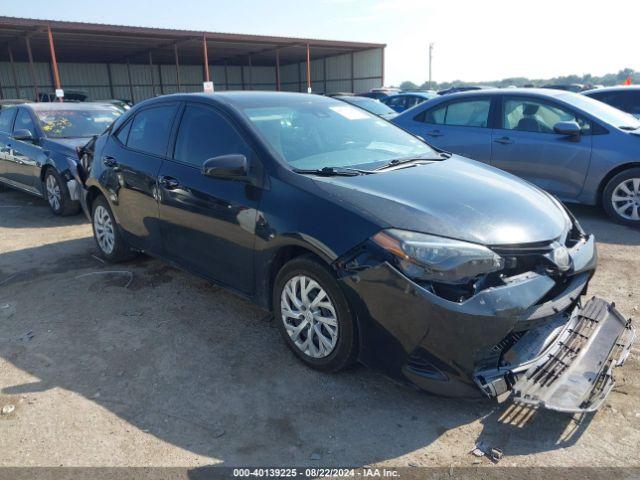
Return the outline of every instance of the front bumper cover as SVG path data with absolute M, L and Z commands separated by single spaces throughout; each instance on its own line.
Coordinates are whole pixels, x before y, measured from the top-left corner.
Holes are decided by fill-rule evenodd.
M 577 306 L 568 321 L 543 355 L 532 361 L 523 373 L 511 372 L 517 380 L 513 386 L 513 399 L 518 403 L 564 412 L 589 412 L 597 410 L 613 387 L 615 382 L 612 373 L 614 368 L 623 364 L 628 355 L 636 334 L 630 320 L 623 319 L 613 305 L 599 298 L 594 297 L 581 308 Z
M 573 266 L 561 288 L 547 275 L 531 272 L 513 277 L 504 285 L 488 288 L 461 302 L 449 301 L 412 281 L 387 262 L 376 262 L 366 249 L 350 254 L 336 264 L 343 287 L 358 322 L 361 361 L 397 379 L 408 382 L 421 389 L 445 396 L 477 396 L 483 394 L 494 397 L 512 390 L 516 380 L 513 370 L 531 361 L 547 349 L 560 330 L 568 321 L 586 290 L 597 261 L 594 239 L 591 235 L 570 251 Z M 512 355 L 512 364 L 504 363 L 505 352 L 518 345 L 518 341 L 526 332 L 536 332 L 541 339 L 536 346 L 538 350 Z

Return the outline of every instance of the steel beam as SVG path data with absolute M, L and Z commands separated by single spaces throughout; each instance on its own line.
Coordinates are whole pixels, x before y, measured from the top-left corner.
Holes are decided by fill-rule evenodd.
M 10 46 L 7 46 L 7 49 L 9 57 L 11 67 L 15 90 L 16 90 L 16 98 L 20 98 L 21 94 L 20 92 L 20 88 L 18 83 L 18 79 L 17 72 L 15 64 L 12 50 Z
M 179 63 L 178 48 L 177 43 L 174 43 L 174 54 L 176 70 L 176 75 L 177 87 L 179 93 L 181 91 L 181 87 L 180 72 Z
M 39 102 L 39 92 L 37 78 L 33 60 L 30 38 L 26 35 L 25 40 L 26 48 L 28 57 L 30 74 L 34 90 L 35 100 L 37 102 Z
M 204 81 L 206 82 L 210 82 L 208 54 L 207 43 L 206 33 L 203 36 L 203 43 L 204 65 Z
M 54 77 L 55 89 L 62 89 L 61 85 L 56 56 L 55 51 L 55 47 L 54 45 L 52 31 L 50 27 L 47 28 L 48 33 L 48 37 L 50 50 L 51 60 L 51 64 L 53 71 Z M 59 98 L 59 101 L 62 102 L 64 98 Z

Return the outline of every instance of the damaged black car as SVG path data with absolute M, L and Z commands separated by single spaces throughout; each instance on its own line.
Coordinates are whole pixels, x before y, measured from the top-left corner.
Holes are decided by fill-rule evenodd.
M 386 121 L 338 100 L 314 95 L 268 92 L 225 92 L 212 94 L 179 94 L 160 97 L 137 104 L 84 150 L 79 176 L 85 188 L 80 202 L 91 221 L 98 250 L 108 261 L 123 261 L 139 251 L 156 256 L 235 291 L 271 311 L 287 345 L 308 366 L 325 371 L 339 371 L 357 360 L 426 391 L 449 396 L 512 396 L 515 401 L 565 412 L 597 410 L 614 384 L 612 372 L 628 355 L 635 331 L 607 300 L 584 298 L 597 261 L 595 241 L 556 198 L 522 180 L 495 168 L 436 149 Z

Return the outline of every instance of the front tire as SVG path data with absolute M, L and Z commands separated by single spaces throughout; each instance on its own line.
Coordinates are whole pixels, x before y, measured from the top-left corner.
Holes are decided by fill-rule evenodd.
M 72 200 L 66 183 L 58 172 L 53 168 L 47 168 L 44 178 L 44 189 L 45 197 L 54 215 L 65 216 L 76 214 L 80 211 L 80 203 Z
M 274 316 L 287 346 L 307 365 L 320 371 L 335 372 L 350 366 L 355 360 L 357 351 L 355 322 L 349 310 L 347 302 L 331 271 L 312 256 L 302 256 L 289 261 L 279 272 L 274 285 L 273 296 Z
M 127 260 L 133 257 L 134 254 L 126 243 L 122 235 L 107 201 L 103 196 L 98 196 L 92 204 L 92 213 L 91 217 L 95 242 L 103 258 L 111 263 L 115 263 Z
M 640 226 L 640 168 L 632 168 L 616 174 L 607 184 L 603 192 L 603 196 L 602 201 L 604 210 L 611 218 L 620 223 L 632 226 Z

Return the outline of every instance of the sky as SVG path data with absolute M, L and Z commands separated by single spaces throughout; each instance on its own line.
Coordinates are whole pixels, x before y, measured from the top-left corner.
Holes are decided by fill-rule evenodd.
M 312 1 L 278 0 L 157 0 L 153 2 L 130 0 L 84 0 L 30 1 L 0 0 L 0 15 L 156 27 L 385 43 L 385 84 L 394 86 L 407 79 L 419 84 L 428 79 L 428 44 L 434 42 L 433 81 L 486 81 L 518 76 L 533 78 L 547 78 L 561 75 L 590 73 L 596 75 L 615 72 L 627 67 L 640 71 L 640 42 L 638 36 L 638 19 L 640 15 L 640 1 L 544 0 L 529 1 L 517 0 L 316 0 Z

